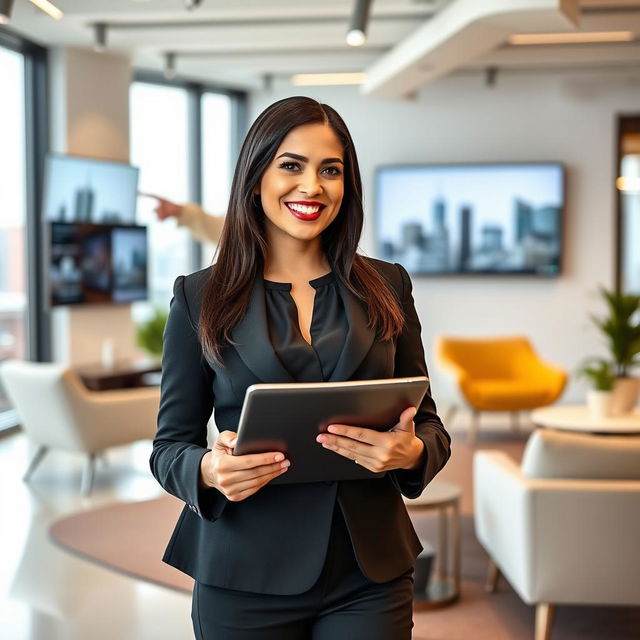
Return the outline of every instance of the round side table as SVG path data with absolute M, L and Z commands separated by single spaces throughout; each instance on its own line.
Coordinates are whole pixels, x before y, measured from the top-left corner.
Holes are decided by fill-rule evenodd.
M 418 610 L 446 606 L 456 601 L 460 595 L 461 537 L 460 528 L 460 500 L 462 493 L 461 488 L 451 483 L 442 481 L 434 481 L 429 484 L 421 495 L 415 499 L 403 499 L 410 514 L 437 509 L 439 513 L 437 564 L 434 577 L 430 579 L 427 589 L 421 593 L 414 593 L 414 609 Z
M 604 418 L 593 418 L 589 412 L 586 405 L 561 405 L 541 408 L 534 410 L 531 414 L 531 419 L 533 423 L 539 426 L 556 429 L 589 433 L 625 435 L 635 435 L 640 434 L 640 409 L 636 408 L 631 412 L 626 414 Z

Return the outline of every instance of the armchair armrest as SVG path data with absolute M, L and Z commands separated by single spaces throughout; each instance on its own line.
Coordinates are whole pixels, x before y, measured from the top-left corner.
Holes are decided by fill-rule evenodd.
M 546 602 L 580 604 L 633 604 L 640 601 L 640 580 L 636 577 L 640 554 L 637 541 L 640 535 L 640 481 L 543 479 L 533 479 L 523 476 L 517 463 L 501 452 L 481 451 L 474 458 L 474 487 L 476 535 L 523 600 L 528 603 Z
M 149 387 L 96 392 L 83 389 L 81 393 L 72 397 L 71 402 L 78 422 L 82 427 L 81 436 L 86 450 L 95 451 L 144 439 L 153 439 L 156 429 L 160 392 L 158 387 Z

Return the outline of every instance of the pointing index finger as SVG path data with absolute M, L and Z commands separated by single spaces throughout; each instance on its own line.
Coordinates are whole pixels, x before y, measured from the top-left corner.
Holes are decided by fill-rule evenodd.
M 158 200 L 163 199 L 159 196 L 151 193 L 141 191 L 137 191 L 137 195 L 141 197 L 147 197 L 152 198 Z

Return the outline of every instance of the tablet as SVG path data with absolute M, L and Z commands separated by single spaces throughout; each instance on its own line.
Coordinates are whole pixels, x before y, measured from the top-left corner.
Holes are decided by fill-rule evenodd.
M 276 484 L 381 478 L 385 473 L 374 473 L 316 442 L 317 434 L 325 432 L 328 425 L 336 423 L 359 426 L 385 431 L 396 425 L 401 412 L 410 406 L 418 407 L 428 388 L 428 377 L 415 377 L 338 382 L 254 384 L 248 387 L 240 415 L 234 455 L 240 455 L 276 451 L 283 452 L 292 463 L 287 472 L 271 480 L 269 484 Z

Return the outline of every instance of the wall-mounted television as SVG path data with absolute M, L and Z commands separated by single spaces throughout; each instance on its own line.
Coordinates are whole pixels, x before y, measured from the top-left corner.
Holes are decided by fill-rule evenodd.
M 376 170 L 376 229 L 377 253 L 382 259 L 401 263 L 410 273 L 419 275 L 470 274 L 514 274 L 544 276 L 557 276 L 561 270 L 564 199 L 564 167 L 560 163 L 531 163 L 460 164 L 383 166 Z
M 50 238 L 49 295 L 51 306 L 85 304 L 115 304 L 147 299 L 147 265 L 148 261 L 147 228 L 143 226 L 53 222 L 48 225 Z
M 58 154 L 49 154 L 46 158 L 43 206 L 43 220 L 51 222 L 76 222 L 100 224 L 135 224 L 139 168 L 125 163 Z

